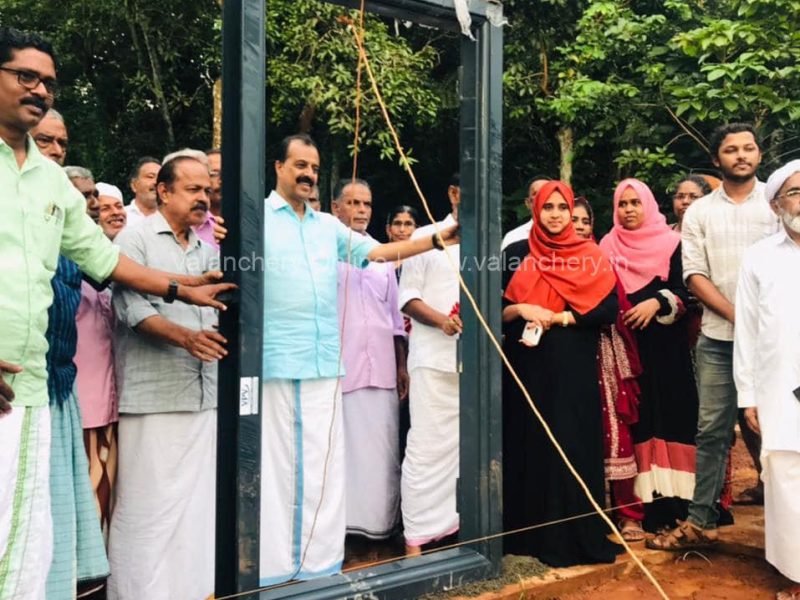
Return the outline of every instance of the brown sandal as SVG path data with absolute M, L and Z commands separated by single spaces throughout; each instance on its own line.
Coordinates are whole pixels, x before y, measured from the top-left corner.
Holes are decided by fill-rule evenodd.
M 718 541 L 718 536 L 716 530 L 706 530 L 696 526 L 688 521 L 679 521 L 676 528 L 646 541 L 646 547 L 650 549 L 669 551 L 679 551 L 712 546 Z

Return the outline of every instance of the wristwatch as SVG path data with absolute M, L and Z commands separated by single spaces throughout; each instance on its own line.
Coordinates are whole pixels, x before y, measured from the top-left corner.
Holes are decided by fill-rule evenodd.
M 163 298 L 164 302 L 170 304 L 174 302 L 177 298 L 178 290 L 178 282 L 174 280 L 169 280 L 168 290 L 166 294 Z

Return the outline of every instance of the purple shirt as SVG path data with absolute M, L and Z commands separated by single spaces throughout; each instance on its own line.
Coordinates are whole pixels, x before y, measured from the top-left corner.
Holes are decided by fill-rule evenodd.
M 213 247 L 214 249 L 219 250 L 219 246 L 214 237 L 214 224 L 217 222 L 214 216 L 209 210 L 206 214 L 206 218 L 204 222 L 193 229 L 199 238 Z
M 368 387 L 387 389 L 396 389 L 397 379 L 394 340 L 394 336 L 406 337 L 402 316 L 398 309 L 398 287 L 393 265 L 385 263 L 370 263 L 365 269 L 358 269 L 340 262 L 338 266 L 338 306 L 340 328 L 344 319 L 342 342 L 343 363 L 345 372 L 342 391 L 346 393 Z M 345 281 L 348 295 L 345 300 Z
M 118 405 L 114 371 L 114 361 L 112 343 L 115 320 L 112 307 L 110 289 L 99 292 L 84 281 L 81 285 L 81 297 L 76 318 L 78 337 L 74 361 L 77 367 L 77 377 L 76 384 L 84 429 L 103 427 L 118 420 Z

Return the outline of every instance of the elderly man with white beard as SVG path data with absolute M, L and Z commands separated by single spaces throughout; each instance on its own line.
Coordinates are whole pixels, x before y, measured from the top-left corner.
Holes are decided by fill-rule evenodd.
M 800 495 L 800 317 L 796 309 L 800 294 L 800 205 L 800 160 L 794 160 L 772 174 L 767 182 L 765 194 L 773 210 L 780 218 L 783 226 L 781 231 L 755 244 L 745 252 L 738 282 L 735 312 L 734 371 L 739 407 L 744 408 L 748 425 L 762 436 L 762 477 L 765 487 L 765 517 L 766 559 L 794 584 L 777 594 L 777 600 L 799 600 L 800 595 L 800 504 L 797 500 Z

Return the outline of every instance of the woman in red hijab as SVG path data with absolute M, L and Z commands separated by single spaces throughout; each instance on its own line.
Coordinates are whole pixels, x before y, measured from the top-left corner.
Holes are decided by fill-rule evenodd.
M 529 238 L 508 246 L 504 254 L 505 286 L 503 318 L 506 350 L 516 370 L 558 440 L 599 503 L 604 504 L 604 474 L 601 407 L 596 358 L 600 328 L 615 321 L 617 306 L 614 273 L 594 241 L 577 236 L 571 220 L 574 203 L 573 191 L 562 182 L 548 182 L 534 198 L 534 223 Z M 507 375 L 504 384 L 504 529 L 511 530 L 593 512 L 589 502 L 557 454 L 515 383 Z M 531 555 L 555 567 L 614 561 L 619 547 L 608 540 L 608 529 L 599 517 L 587 517 L 506 536 L 505 549 L 507 553 Z M 537 344 L 523 333 L 539 327 L 542 332 Z
M 634 491 L 645 504 L 645 529 L 655 531 L 663 527 L 673 527 L 677 518 L 685 519 L 695 482 L 695 451 L 694 438 L 697 430 L 698 400 L 688 342 L 687 320 L 683 318 L 689 295 L 682 279 L 680 235 L 669 227 L 649 187 L 637 179 L 626 179 L 619 183 L 614 194 L 614 228 L 600 241 L 600 248 L 614 265 L 631 307 L 623 316 L 624 324 L 635 333 L 641 363 L 639 420 L 631 426 L 638 469 Z

